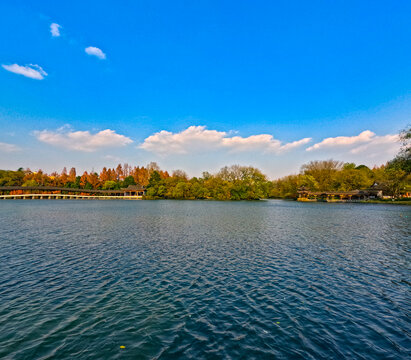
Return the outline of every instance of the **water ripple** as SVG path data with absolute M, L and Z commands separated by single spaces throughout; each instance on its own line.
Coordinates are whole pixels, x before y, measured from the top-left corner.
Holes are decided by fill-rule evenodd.
M 236 203 L 196 201 L 91 202 L 33 200 L 29 202 L 3 201 L 0 206 L 0 359 L 84 359 L 95 358 L 114 359 L 127 358 L 150 359 L 241 359 L 407 359 L 411 357 L 410 326 L 410 209 L 402 207 L 352 204 L 303 204 L 279 201 L 241 202 Z

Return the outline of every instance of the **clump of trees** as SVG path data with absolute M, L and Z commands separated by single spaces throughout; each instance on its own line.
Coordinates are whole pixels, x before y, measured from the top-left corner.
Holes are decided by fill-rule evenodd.
M 312 161 L 302 166 L 300 174 L 288 176 L 274 181 L 273 187 L 270 195 L 273 197 L 284 198 L 292 198 L 297 197 L 298 188 L 304 187 L 311 191 L 346 191 L 369 188 L 375 181 L 379 180 L 377 174 L 379 169 L 374 167 L 373 171 L 363 164 L 358 166 L 353 163 L 344 163 L 332 160 L 327 160 L 323 161 Z
M 229 200 L 253 200 L 255 199 L 268 198 L 272 184 L 261 171 L 253 167 L 236 165 L 222 168 L 218 173 L 213 175 L 207 172 L 203 173 L 202 177 L 189 178 L 183 170 L 176 170 L 171 175 L 166 171 L 161 170 L 156 163 L 151 163 L 146 167 L 132 167 L 120 164 L 114 169 L 104 167 L 100 173 L 85 171 L 81 176 L 77 174 L 75 168 L 71 168 L 68 173 L 65 167 L 60 174 L 56 172 L 47 174 L 40 170 L 33 172 L 29 169 L 25 170 L 21 169 L 17 171 L 0 171 L 0 186 L 16 186 L 31 187 L 44 186 L 61 187 L 92 190 L 97 189 L 108 190 L 126 188 L 130 185 L 140 184 L 147 188 L 147 198 L 152 199 L 206 199 Z
M 228 200 L 254 200 L 268 197 L 271 183 L 261 171 L 255 168 L 247 166 L 232 165 L 234 166 L 222 168 L 218 173 L 213 175 L 207 172 L 203 173 L 202 177 L 194 177 L 190 179 L 183 171 L 174 171 L 171 177 L 162 178 L 160 172 L 154 171 L 149 180 L 147 187 L 147 198 L 154 199 L 158 199 L 162 198 L 169 199 L 205 199 Z
M 270 197 L 281 198 L 295 198 L 299 188 L 304 187 L 311 191 L 348 191 L 358 189 L 365 189 L 377 182 L 382 189 L 384 194 L 396 197 L 402 192 L 406 190 L 411 191 L 411 126 L 400 133 L 400 138 L 402 145 L 400 152 L 395 158 L 384 165 L 377 167 L 371 169 L 364 165 L 357 165 L 353 163 L 345 163 L 333 160 L 319 161 L 312 161 L 302 166 L 299 174 L 284 177 L 273 182 Z
M 127 164 L 122 165 L 120 164 L 115 168 L 108 168 L 104 167 L 100 173 L 93 171 L 84 171 L 81 175 L 77 174 L 76 170 L 73 166 L 69 171 L 64 167 L 61 173 L 54 172 L 47 174 L 40 170 L 34 172 L 29 169 L 24 170 L 21 168 L 15 171 L 0 170 L 0 186 L 22 186 L 26 187 L 47 186 L 86 189 L 102 189 L 107 190 L 124 188 L 135 184 L 147 185 L 150 177 L 153 171 L 158 171 L 162 177 L 167 177 L 170 175 L 165 171 L 160 170 L 156 163 L 151 163 L 145 167 L 132 167 Z
M 0 170 L 0 186 L 20 186 L 23 184 L 23 180 L 25 175 L 25 173 L 22 168 L 20 168 L 16 171 L 4 170 Z
M 302 166 L 299 174 L 290 175 L 277 180 L 271 181 L 258 169 L 250 166 L 243 166 L 235 165 L 223 168 L 215 174 L 204 172 L 201 177 L 190 178 L 183 170 L 175 170 L 171 175 L 166 171 L 161 170 L 156 163 L 151 163 L 145 167 L 132 167 L 127 164 L 119 165 L 115 168 L 108 168 L 104 167 L 100 173 L 86 171 L 81 175 L 77 175 L 75 167 L 68 171 L 65 167 L 61 173 L 54 172 L 48 175 L 41 170 L 33 172 L 29 169 L 24 170 L 21 168 L 16 171 L 0 170 L 0 186 L 47 186 L 86 189 L 100 189 L 107 190 L 125 188 L 131 185 L 141 184 L 147 188 L 147 199 L 205 199 L 228 200 L 251 200 L 265 198 L 297 198 L 299 189 L 303 187 L 311 191 L 348 191 L 358 189 L 365 189 L 377 182 L 383 189 L 384 194 L 397 196 L 405 190 L 411 191 L 411 127 L 399 133 L 402 144 L 401 150 L 395 158 L 384 165 L 370 169 L 366 166 L 332 160 L 318 161 L 312 161 Z

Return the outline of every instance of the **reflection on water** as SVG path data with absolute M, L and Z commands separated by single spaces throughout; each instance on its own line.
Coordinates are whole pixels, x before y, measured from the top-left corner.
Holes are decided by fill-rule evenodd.
M 407 359 L 410 354 L 410 208 L 397 206 L 352 204 L 306 204 L 278 201 L 241 202 L 170 201 L 32 201 L 1 201 L 0 209 L 0 356 L 13 359 L 57 358 L 61 359 L 170 358 L 216 358 L 387 359 Z

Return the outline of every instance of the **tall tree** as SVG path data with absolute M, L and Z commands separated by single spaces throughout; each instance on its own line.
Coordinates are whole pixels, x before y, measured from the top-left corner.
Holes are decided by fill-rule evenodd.
M 63 187 L 64 186 L 67 184 L 68 180 L 67 170 L 66 167 L 64 167 L 60 176 L 60 181 Z
M 116 168 L 116 172 L 115 170 L 116 176 L 116 180 L 119 181 L 124 179 L 124 173 L 123 168 L 121 164 L 118 164 Z
M 68 177 L 68 181 L 74 183 L 75 183 L 76 179 L 76 170 L 73 166 L 70 170 Z

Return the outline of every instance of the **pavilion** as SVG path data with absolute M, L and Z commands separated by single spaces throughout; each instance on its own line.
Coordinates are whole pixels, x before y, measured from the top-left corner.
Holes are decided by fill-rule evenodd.
M 370 188 L 362 190 L 342 191 L 325 191 L 313 192 L 304 187 L 301 187 L 298 192 L 298 201 L 313 201 L 336 202 L 352 202 L 364 200 L 383 198 L 382 189 L 375 182 Z
M 146 191 L 145 187 L 139 184 L 140 185 L 130 185 L 126 188 L 120 190 L 124 191 L 124 196 L 141 196 L 145 195 Z

